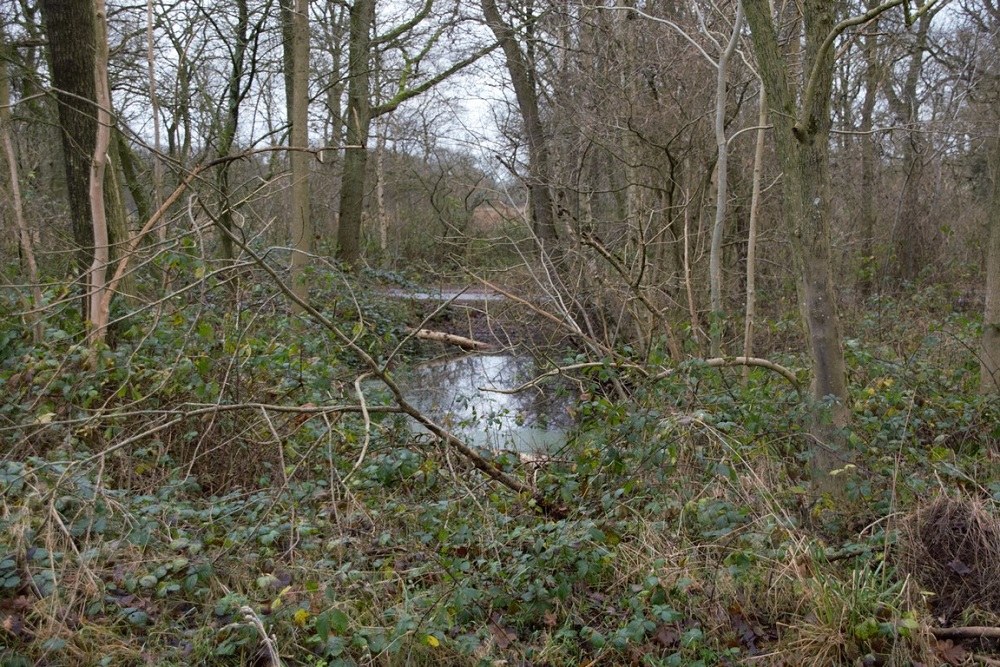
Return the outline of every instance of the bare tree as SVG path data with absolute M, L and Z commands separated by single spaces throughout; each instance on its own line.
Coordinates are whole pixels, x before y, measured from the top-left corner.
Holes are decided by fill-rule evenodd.
M 108 164 L 108 153 L 111 143 L 111 100 L 108 79 L 107 13 L 104 0 L 94 0 L 93 8 L 95 29 L 94 34 L 94 45 L 93 72 L 97 125 L 89 181 L 89 201 L 91 210 L 94 245 L 93 258 L 88 280 L 90 327 L 88 334 L 91 345 L 102 342 L 106 336 L 109 317 L 109 301 L 104 298 L 107 287 L 107 272 L 110 262 L 108 219 L 105 203 L 105 174 Z
M 814 401 L 820 407 L 814 427 L 817 445 L 812 451 L 814 470 L 821 478 L 844 463 L 843 441 L 837 432 L 850 421 L 843 342 L 832 273 L 830 237 L 831 211 L 829 140 L 831 125 L 831 95 L 835 58 L 834 42 L 846 29 L 868 22 L 889 9 L 903 4 L 903 0 L 890 0 L 863 14 L 838 20 L 845 3 L 825 0 L 806 0 L 802 3 L 804 54 L 802 85 L 796 81 L 796 71 L 780 45 L 771 8 L 766 0 L 745 0 L 744 4 L 751 31 L 755 55 L 771 109 L 778 160 L 783 170 L 783 207 L 798 278 L 799 301 L 812 360 Z M 925 13 L 935 0 L 929 0 L 916 11 Z
M 43 334 L 41 314 L 37 309 L 41 308 L 43 299 L 31 234 L 25 218 L 17 155 L 12 138 L 11 103 L 9 73 L 10 49 L 6 36 L 0 30 L 0 142 L 7 165 L 10 182 L 11 203 L 21 254 L 26 268 L 32 296 L 28 310 L 34 342 L 41 342 Z
M 456 4 L 445 16 L 434 17 L 440 22 L 428 29 L 429 34 L 415 44 L 409 43 L 421 36 L 418 29 L 431 19 L 435 0 L 427 0 L 411 17 L 375 35 L 376 0 L 358 0 L 351 5 L 349 19 L 348 86 L 344 161 L 340 195 L 337 256 L 350 268 L 356 268 L 361 259 L 361 228 L 367 178 L 368 144 L 373 119 L 396 110 L 401 104 L 426 92 L 471 64 L 493 49 L 495 45 L 477 47 L 425 75 L 420 74 L 421 68 L 427 69 L 437 47 L 455 35 L 462 27 Z M 395 89 L 381 102 L 373 105 L 372 64 L 378 60 L 378 52 L 395 49 L 402 61 L 402 72 L 393 85 Z
M 210 22 L 216 28 L 220 42 L 226 45 L 230 67 L 229 76 L 218 139 L 218 155 L 223 156 L 230 155 L 233 151 L 240 126 L 241 107 L 256 82 L 260 45 L 268 15 L 267 3 L 253 16 L 248 0 L 237 0 L 233 3 L 236 14 L 234 25 L 220 24 L 220 19 L 214 16 Z M 231 261 L 234 257 L 233 245 L 230 236 L 235 228 L 231 171 L 232 163 L 224 162 L 217 173 L 216 182 L 220 200 L 218 219 L 221 229 L 219 234 L 223 258 Z M 214 12 L 212 8 L 202 7 L 203 12 Z
M 85 321 L 95 317 L 91 310 L 94 286 L 88 281 L 95 277 L 95 253 L 102 240 L 94 238 L 95 226 L 93 203 L 92 165 L 100 127 L 99 116 L 106 111 L 108 128 L 112 123 L 109 97 L 107 106 L 100 108 L 95 76 L 98 68 L 103 67 L 106 82 L 107 62 L 97 63 L 99 38 L 98 31 L 107 29 L 98 23 L 97 12 L 91 0 L 73 0 L 66 2 L 45 0 L 41 5 L 49 50 L 51 74 L 58 103 L 71 225 L 76 246 L 76 269 L 79 275 L 91 276 L 83 281 L 85 296 L 81 305 Z M 100 172 L 109 182 L 100 185 L 104 199 L 100 216 L 105 219 L 100 224 L 107 227 L 108 238 L 103 244 L 108 256 L 103 262 L 105 267 L 115 256 L 115 246 L 127 236 L 124 206 L 117 180 L 116 165 L 113 161 L 110 169 L 101 168 Z M 111 145 L 104 149 L 101 158 L 115 158 Z
M 549 142 L 542 124 L 536 64 L 531 61 L 531 55 L 536 45 L 530 44 L 523 49 L 513 26 L 504 21 L 495 0 L 482 0 L 481 5 L 487 24 L 501 46 L 523 124 L 528 150 L 528 176 L 527 180 L 534 233 L 543 246 L 543 251 L 552 252 L 558 238 L 552 194 L 550 190 L 552 179 Z M 537 18 L 529 14 L 531 10 L 527 5 L 524 9 L 528 14 L 526 20 L 529 24 Z
M 309 106 L 309 57 L 310 49 L 309 0 L 295 0 L 291 13 L 292 56 L 288 75 L 291 81 L 290 119 L 291 175 L 292 180 L 291 211 L 289 229 L 293 251 L 291 265 L 292 285 L 298 295 L 304 299 L 308 291 L 303 272 L 312 250 L 313 235 L 310 202 L 309 174 L 310 168 L 308 112 Z
M 97 133 L 95 103 L 94 72 L 96 33 L 94 9 L 90 0 L 76 0 L 66 1 L 44 0 L 40 4 L 48 41 L 51 75 L 58 103 L 60 128 L 62 132 L 67 190 L 72 232 L 76 247 L 76 270 L 80 275 L 89 270 L 93 262 L 94 241 L 89 192 L 90 167 Z M 85 297 L 83 307 L 84 318 L 88 318 L 89 306 Z

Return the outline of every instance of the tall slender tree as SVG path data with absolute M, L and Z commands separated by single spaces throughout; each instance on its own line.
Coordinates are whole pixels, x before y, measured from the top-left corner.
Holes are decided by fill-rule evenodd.
M 433 0 L 426 0 L 409 18 L 381 32 L 376 31 L 376 0 L 355 0 L 349 11 L 348 73 L 345 145 L 339 208 L 337 257 L 350 268 L 357 267 L 361 259 L 361 230 L 367 179 L 368 145 L 373 119 L 396 110 L 403 103 L 425 93 L 482 57 L 497 45 L 491 44 L 472 50 L 435 70 L 426 64 L 434 58 L 435 48 L 448 40 L 463 20 L 458 12 L 454 11 L 426 31 L 419 30 L 430 18 L 435 5 Z M 373 102 L 372 66 L 379 58 L 381 52 L 393 49 L 403 65 L 400 75 L 390 86 L 395 88 L 381 101 Z M 432 71 L 421 75 L 421 68 Z
M 81 276 L 93 263 L 94 242 L 89 193 L 90 168 L 97 132 L 95 105 L 94 67 L 96 38 L 95 15 L 92 0 L 42 0 L 40 4 L 48 43 L 51 76 L 58 107 L 58 114 L 62 140 L 68 201 L 73 237 L 76 246 L 75 269 Z M 84 298 L 84 313 L 86 317 L 88 307 Z
M 814 469 L 819 479 L 843 464 L 847 456 L 839 431 L 850 422 L 843 343 L 832 270 L 830 233 L 831 207 L 829 144 L 831 125 L 831 96 L 835 59 L 835 40 L 847 29 L 870 21 L 891 8 L 904 4 L 904 0 L 889 0 L 860 15 L 841 19 L 847 3 L 840 1 L 804 0 L 802 4 L 804 52 L 803 81 L 796 80 L 796 69 L 780 45 L 770 3 L 766 0 L 743 0 L 756 58 L 769 102 L 778 160 L 783 170 L 783 211 L 795 263 L 799 301 L 812 362 L 812 393 L 818 407 L 814 427 L 817 442 L 812 452 Z M 925 13 L 935 1 L 929 0 L 915 11 Z M 798 43 L 800 37 L 794 34 L 791 41 Z
M 530 61 L 529 53 L 524 50 L 512 25 L 505 21 L 495 0 L 482 0 L 481 5 L 486 22 L 501 46 L 523 124 L 528 151 L 528 172 L 527 185 L 529 192 L 531 215 L 534 232 L 539 241 L 550 250 L 558 238 L 552 192 L 551 150 L 542 120 L 535 64 Z
M 301 298 L 307 297 L 307 287 L 302 271 L 307 264 L 312 248 L 313 235 L 311 215 L 309 178 L 310 166 L 310 156 L 307 152 L 309 139 L 308 115 L 309 101 L 309 55 L 310 51 L 309 0 L 295 0 L 291 15 L 292 54 L 289 73 L 291 98 L 290 109 L 291 130 L 289 143 L 292 150 L 290 158 L 292 183 L 291 194 L 290 236 L 293 249 L 291 267 L 292 287 Z

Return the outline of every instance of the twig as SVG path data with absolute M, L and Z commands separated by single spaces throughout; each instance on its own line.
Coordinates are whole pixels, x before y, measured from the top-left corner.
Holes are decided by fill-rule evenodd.
M 355 392 L 358 399 L 361 412 L 364 422 L 364 439 L 360 453 L 354 465 L 341 482 L 346 486 L 348 481 L 362 465 L 367 454 L 369 448 L 371 436 L 371 422 L 366 401 L 362 387 L 363 380 L 371 374 L 365 373 L 356 378 L 354 384 Z
M 1000 639 L 1000 627 L 982 626 L 967 626 L 963 627 L 937 628 L 929 628 L 930 633 L 937 639 Z
M 741 357 L 721 357 L 702 360 L 700 363 L 715 368 L 737 366 L 749 366 L 766 368 L 784 377 L 795 389 L 797 393 L 801 393 L 801 387 L 794 373 L 789 369 L 777 363 L 766 359 L 740 356 Z M 667 369 L 654 376 L 654 380 L 664 379 L 676 373 L 676 369 Z
M 469 271 L 468 274 L 483 284 L 515 302 L 525 306 L 537 314 L 547 319 L 568 332 L 584 341 L 598 353 L 610 355 L 614 353 L 612 349 L 600 343 L 585 333 L 574 323 L 570 323 L 516 295 L 499 287 L 487 280 Z

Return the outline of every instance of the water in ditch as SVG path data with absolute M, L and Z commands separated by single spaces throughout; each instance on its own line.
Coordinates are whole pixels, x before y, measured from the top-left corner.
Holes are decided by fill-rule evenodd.
M 430 417 L 464 439 L 469 445 L 492 450 L 507 450 L 528 453 L 550 453 L 563 444 L 573 423 L 569 410 L 572 403 L 570 389 L 550 380 L 515 394 L 493 391 L 514 389 L 540 375 L 537 364 L 531 357 L 508 354 L 477 354 L 450 358 L 422 364 L 401 378 L 401 387 L 408 400 Z M 413 422 L 414 431 L 423 431 L 423 427 Z

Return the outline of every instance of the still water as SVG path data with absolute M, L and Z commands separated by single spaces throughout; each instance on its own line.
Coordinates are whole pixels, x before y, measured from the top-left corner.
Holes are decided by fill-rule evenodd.
M 564 443 L 572 421 L 569 413 L 570 397 L 565 388 L 550 380 L 516 394 L 497 393 L 488 389 L 513 389 L 540 375 L 535 361 L 529 357 L 507 354 L 478 354 L 450 358 L 420 365 L 401 380 L 401 387 L 408 400 L 430 417 L 476 447 L 534 453 L 552 452 Z M 414 423 L 412 429 L 422 431 L 422 427 Z

